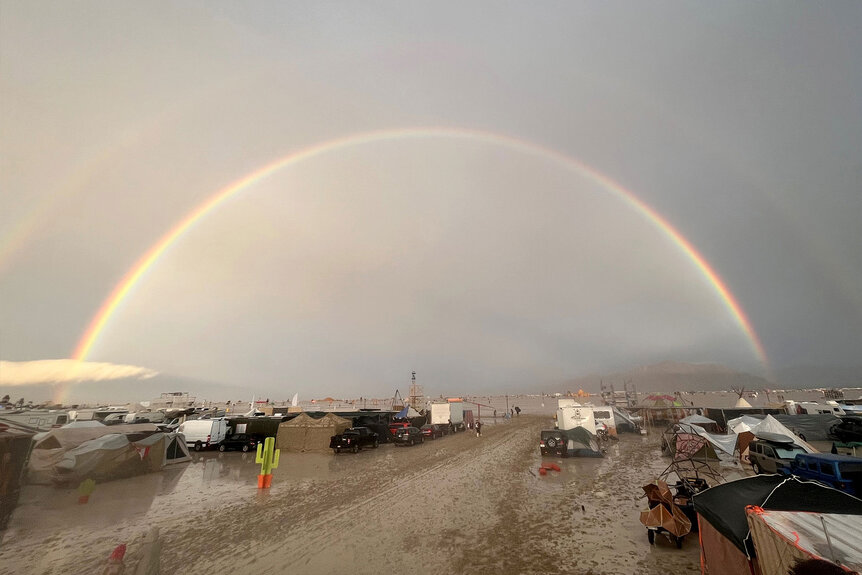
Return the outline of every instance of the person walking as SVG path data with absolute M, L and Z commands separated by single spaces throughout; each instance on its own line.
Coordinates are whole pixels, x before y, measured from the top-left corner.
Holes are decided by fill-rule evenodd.
M 481 429 L 482 425 L 481 421 L 477 421 L 475 425 L 476 433 L 477 437 L 481 437 Z

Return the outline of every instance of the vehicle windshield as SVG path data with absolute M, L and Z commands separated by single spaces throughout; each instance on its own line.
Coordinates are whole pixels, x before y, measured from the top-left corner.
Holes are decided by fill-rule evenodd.
M 797 453 L 807 453 L 803 448 L 796 446 L 786 447 L 788 446 L 784 446 L 772 445 L 775 451 L 778 458 L 785 459 L 794 459 Z

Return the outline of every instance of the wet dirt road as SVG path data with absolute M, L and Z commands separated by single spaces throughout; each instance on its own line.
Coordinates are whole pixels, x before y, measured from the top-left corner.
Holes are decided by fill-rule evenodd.
M 662 458 L 655 439 L 623 434 L 603 459 L 544 459 L 558 463 L 563 471 L 539 477 L 538 431 L 552 425 L 548 417 L 523 415 L 510 422 L 484 426 L 481 439 L 467 432 L 408 448 L 387 445 L 353 454 L 283 454 L 270 490 L 258 491 L 253 454 L 196 454 L 196 462 L 179 469 L 100 485 L 88 505 L 77 505 L 76 491 L 33 486 L 27 488 L 0 545 L 0 573 L 98 573 L 115 545 L 127 542 L 132 560 L 148 527 L 158 525 L 163 538 L 162 573 L 208 573 L 224 570 L 259 573 L 330 573 L 348 568 L 353 573 L 376 573 L 417 568 L 426 573 L 698 574 L 699 568 L 697 534 L 688 536 L 681 551 L 662 537 L 651 547 L 637 514 L 645 505 L 640 486 L 665 468 L 668 460 Z

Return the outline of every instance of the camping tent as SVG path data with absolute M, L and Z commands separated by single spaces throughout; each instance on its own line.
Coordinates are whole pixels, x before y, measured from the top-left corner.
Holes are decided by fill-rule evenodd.
M 711 572 L 732 575 L 748 575 L 752 572 L 748 563 L 757 555 L 749 537 L 749 527 L 746 515 L 746 506 L 753 505 L 772 510 L 801 511 L 862 515 L 862 500 L 815 482 L 777 475 L 757 475 L 718 485 L 693 496 L 694 507 L 698 515 L 701 544 L 701 561 Z
M 288 451 L 302 452 L 309 451 L 328 451 L 330 437 L 341 433 L 351 426 L 351 421 L 329 413 L 318 419 L 313 418 L 303 413 L 289 421 L 283 422 L 279 426 L 276 444 L 276 448 Z
M 18 501 L 23 470 L 31 449 L 33 432 L 22 428 L 14 424 L 9 425 L 0 423 L 0 460 L 2 464 L 0 468 L 0 531 L 4 530 Z
M 559 430 L 561 434 L 565 435 L 567 439 L 567 449 L 575 455 L 583 457 L 601 457 L 602 453 L 596 436 L 586 429 L 582 427 L 575 427 L 577 428 L 566 430 Z
M 847 570 L 862 571 L 862 515 L 808 513 L 787 511 L 769 511 L 753 506 L 746 509 L 752 540 L 756 550 L 759 570 L 762 575 L 785 575 L 797 561 L 815 558 L 829 560 L 841 565 Z

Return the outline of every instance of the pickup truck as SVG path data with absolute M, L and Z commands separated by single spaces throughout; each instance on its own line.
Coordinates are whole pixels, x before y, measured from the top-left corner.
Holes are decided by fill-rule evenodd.
M 363 447 L 369 447 L 377 448 L 379 444 L 378 435 L 366 427 L 354 427 L 346 430 L 341 434 L 332 436 L 330 442 L 330 448 L 337 454 L 344 450 L 349 450 L 355 453 Z

